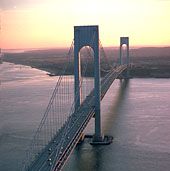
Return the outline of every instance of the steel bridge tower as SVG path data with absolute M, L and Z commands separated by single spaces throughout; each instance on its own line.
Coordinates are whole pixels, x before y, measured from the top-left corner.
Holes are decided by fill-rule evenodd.
M 100 73 L 100 64 L 99 45 L 99 30 L 98 26 L 75 26 L 74 29 L 74 78 L 75 82 L 74 83 L 75 111 L 76 109 L 77 111 L 81 104 L 81 94 L 80 85 L 81 73 L 80 56 L 79 52 L 84 46 L 88 46 L 92 48 L 94 53 L 94 86 L 95 106 L 95 134 L 93 140 L 94 141 L 98 142 L 103 140 L 101 128 L 101 111 L 100 98 L 101 92 Z
M 122 60 L 122 46 L 125 45 L 126 45 L 126 63 L 124 63 L 128 65 L 129 63 L 129 37 L 120 37 L 120 50 L 119 63 L 120 65 L 124 64 Z
M 130 62 L 129 53 L 129 37 L 120 37 L 120 49 L 119 56 L 120 54 L 119 59 L 119 65 L 122 65 L 126 64 L 128 66 Z M 122 50 L 122 46 L 125 45 L 126 45 L 126 58 L 124 62 L 122 59 L 122 53 L 123 55 Z M 123 78 L 127 79 L 125 78 L 129 78 L 129 70 L 128 69 L 125 71 L 127 72 L 122 75 L 123 77 Z

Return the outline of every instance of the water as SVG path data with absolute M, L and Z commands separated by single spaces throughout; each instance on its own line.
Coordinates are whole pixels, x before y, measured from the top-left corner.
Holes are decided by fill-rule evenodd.
M 12 171 L 17 171 L 21 169 L 21 163 L 25 155 L 25 150 L 27 149 L 34 132 L 39 124 L 41 118 L 44 112 L 54 87 L 56 83 L 56 77 L 49 77 L 45 72 L 25 66 L 9 64 L 10 63 L 3 63 L 0 67 L 0 119 L 0 170 L 5 171 L 14 170 Z
M 111 87 L 102 102 L 102 125 L 104 134 L 115 136 L 112 144 L 108 146 L 91 146 L 88 139 L 81 145 L 77 146 L 64 168 L 64 171 L 150 171 L 170 171 L 170 136 L 169 132 L 170 128 L 170 79 L 133 79 L 128 82 L 121 82 L 117 79 Z M 0 170 L 5 171 L 17 171 L 21 169 L 21 162 L 25 155 L 25 151 L 42 117 L 53 89 L 58 77 L 49 77 L 46 72 L 19 65 L 15 65 L 7 63 L 3 63 L 0 67 L 0 153 Z M 85 133 L 93 133 L 94 129 L 94 120 L 92 119 Z

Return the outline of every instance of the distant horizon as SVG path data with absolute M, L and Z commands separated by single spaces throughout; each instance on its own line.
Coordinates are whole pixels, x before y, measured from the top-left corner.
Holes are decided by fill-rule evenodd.
M 11 48 L 3 49 L 1 48 L 2 51 L 22 51 L 37 50 L 43 50 L 58 49 L 67 49 L 71 47 L 65 46 L 66 47 L 62 46 L 61 47 L 59 46 L 56 47 L 39 47 L 23 48 Z M 137 45 L 135 46 L 130 46 L 130 49 L 146 48 L 170 48 L 170 45 L 160 45 L 156 46 L 152 45 L 145 45 L 143 46 Z M 117 49 L 120 47 L 118 46 L 102 46 L 105 48 L 112 48 Z

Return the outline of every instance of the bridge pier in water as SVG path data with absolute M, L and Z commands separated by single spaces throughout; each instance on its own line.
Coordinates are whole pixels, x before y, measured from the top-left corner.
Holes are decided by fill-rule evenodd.
M 99 31 L 98 26 L 75 26 L 74 29 L 74 95 L 75 107 L 75 111 L 78 110 L 81 104 L 81 81 L 80 83 L 81 77 L 81 67 L 79 51 L 85 46 L 89 46 L 93 49 L 94 55 L 94 84 L 95 108 L 95 133 L 93 137 L 93 142 L 97 144 L 98 143 L 104 142 L 105 140 L 104 136 L 102 135 L 101 124 L 101 101 L 100 103 L 101 91 L 100 72 L 100 64 L 99 45 Z

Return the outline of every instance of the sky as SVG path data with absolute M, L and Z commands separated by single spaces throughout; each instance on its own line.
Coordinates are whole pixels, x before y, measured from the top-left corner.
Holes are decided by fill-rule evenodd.
M 80 25 L 99 25 L 99 29 L 100 39 L 103 46 L 119 46 L 119 41 L 121 36 L 129 36 L 131 46 L 170 46 L 170 0 L 83 0 L 10 0 L 0 0 L 0 7 L 1 27 L 0 40 L 1 48 L 6 49 L 41 48 L 69 47 L 73 39 L 73 27 Z

